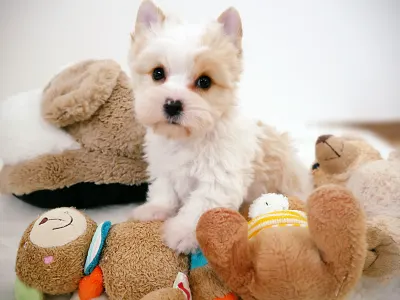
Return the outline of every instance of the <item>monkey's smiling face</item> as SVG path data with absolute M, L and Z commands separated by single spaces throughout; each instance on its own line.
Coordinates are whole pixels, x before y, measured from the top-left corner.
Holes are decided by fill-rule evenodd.
M 49 211 L 40 216 L 34 224 L 30 234 L 30 239 L 32 243 L 43 248 L 62 246 L 77 239 L 77 238 L 85 233 L 87 225 L 85 217 L 75 209 L 71 208 L 58 208 Z

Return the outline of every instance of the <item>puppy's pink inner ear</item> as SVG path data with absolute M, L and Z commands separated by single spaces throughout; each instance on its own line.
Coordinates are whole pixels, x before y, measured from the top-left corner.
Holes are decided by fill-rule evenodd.
M 226 35 L 230 36 L 235 41 L 239 40 L 242 36 L 242 25 L 240 16 L 238 12 L 235 8 L 231 7 L 226 10 L 219 16 L 218 21 L 220 23 L 223 25 L 223 29 Z
M 136 28 L 140 25 L 146 27 L 144 28 L 149 28 L 152 24 L 156 24 L 160 23 L 164 20 L 164 16 L 161 10 L 156 6 L 154 4 L 151 0 L 144 0 L 141 4 L 138 10 L 136 22 Z

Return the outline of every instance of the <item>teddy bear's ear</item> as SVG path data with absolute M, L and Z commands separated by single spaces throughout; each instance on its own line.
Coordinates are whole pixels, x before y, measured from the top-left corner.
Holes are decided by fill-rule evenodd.
M 53 78 L 46 87 L 43 92 L 42 112 L 44 119 L 53 124 L 60 127 L 64 127 L 75 123 L 89 119 L 109 98 L 116 84 L 119 75 L 121 71 L 120 66 L 115 62 L 111 60 L 87 60 L 69 67 L 62 71 Z

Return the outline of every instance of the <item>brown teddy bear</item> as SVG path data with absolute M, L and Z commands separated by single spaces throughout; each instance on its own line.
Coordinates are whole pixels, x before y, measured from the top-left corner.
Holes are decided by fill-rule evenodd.
M 312 168 L 315 187 L 328 183 L 337 183 L 348 187 L 362 204 L 367 216 L 367 257 L 364 268 L 362 279 L 354 292 L 352 299 L 374 300 L 381 299 L 397 299 L 400 292 L 400 150 L 393 151 L 387 160 L 382 158 L 379 152 L 364 140 L 356 137 L 341 137 L 330 135 L 323 135 L 318 138 L 316 144 L 316 160 Z
M 270 198 L 260 198 L 262 203 L 252 203 L 257 206 L 254 210 L 263 213 L 261 206 L 276 208 L 273 212 L 259 215 L 254 213 L 251 206 L 248 214 L 253 218 L 249 224 L 244 217 L 235 211 L 227 209 L 214 209 L 207 212 L 200 218 L 197 229 L 197 236 L 200 246 L 210 265 L 225 283 L 244 300 L 333 300 L 344 299 L 356 285 L 362 273 L 366 252 L 366 228 L 364 214 L 358 202 L 347 189 L 334 185 L 327 185 L 314 191 L 309 198 L 306 204 L 307 215 L 299 210 L 295 210 L 286 203 L 280 204 Z
M 388 160 L 384 160 L 378 151 L 364 140 L 355 138 L 345 138 L 328 135 L 324 135 L 319 137 L 316 143 L 316 161 L 313 166 L 314 185 L 318 187 L 328 183 L 336 183 L 348 187 L 361 202 L 367 214 L 367 232 L 368 252 L 364 272 L 364 276 L 390 278 L 400 272 L 400 166 L 399 151 L 392 152 Z
M 355 169 L 368 162 L 382 159 L 382 158 L 379 152 L 364 140 L 352 137 L 337 137 L 330 135 L 323 135 L 318 137 L 316 144 L 316 160 L 312 167 L 314 187 L 318 187 L 324 184 L 338 184 L 345 185 Z
M 47 208 L 54 208 L 62 206 L 73 206 L 79 208 L 85 208 L 108 204 L 116 204 L 130 202 L 137 200 L 144 201 L 147 190 L 146 164 L 142 157 L 142 151 L 144 128 L 136 122 L 134 114 L 134 99 L 130 80 L 117 63 L 111 60 L 86 60 L 66 68 L 56 75 L 39 94 L 32 98 L 29 94 L 24 98 L 18 97 L 4 102 L 2 109 L 8 111 L 11 116 L 5 115 L 0 118 L 0 123 L 6 129 L 0 137 L 0 143 L 8 147 L 5 151 L 0 151 L 0 159 L 5 165 L 0 170 L 0 193 L 14 195 L 23 200 L 34 205 Z M 31 145 L 27 146 L 28 137 L 21 132 L 17 137 L 12 131 L 15 126 L 27 132 L 31 126 L 36 130 L 28 136 Z M 14 124 L 20 117 L 11 114 L 24 114 L 24 120 Z M 19 107 L 30 106 L 30 111 L 25 112 Z M 31 152 L 37 155 L 32 157 Z M 15 153 L 9 149 L 13 148 Z
M 113 225 L 106 221 L 98 225 L 89 217 L 76 209 L 63 207 L 47 211 L 32 222 L 24 233 L 19 246 L 16 263 L 17 282 L 16 287 L 16 300 L 34 300 L 43 298 L 43 294 L 58 295 L 79 291 L 73 299 L 87 300 L 94 299 L 102 294 L 103 289 L 110 300 L 137 299 L 165 299 L 188 300 L 192 297 L 197 300 L 233 299 L 230 291 L 216 276 L 213 271 L 199 254 L 194 254 L 190 259 L 184 255 L 178 255 L 162 243 L 160 232 L 161 222 L 141 222 L 129 221 Z M 185 274 L 190 274 L 188 280 Z

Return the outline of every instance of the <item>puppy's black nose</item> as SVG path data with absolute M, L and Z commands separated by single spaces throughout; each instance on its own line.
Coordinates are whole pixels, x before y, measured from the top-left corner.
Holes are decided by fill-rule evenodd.
M 179 100 L 175 100 L 168 98 L 167 97 L 166 101 L 163 106 L 165 114 L 169 117 L 179 116 L 182 113 L 183 109 L 183 105 L 181 101 Z

